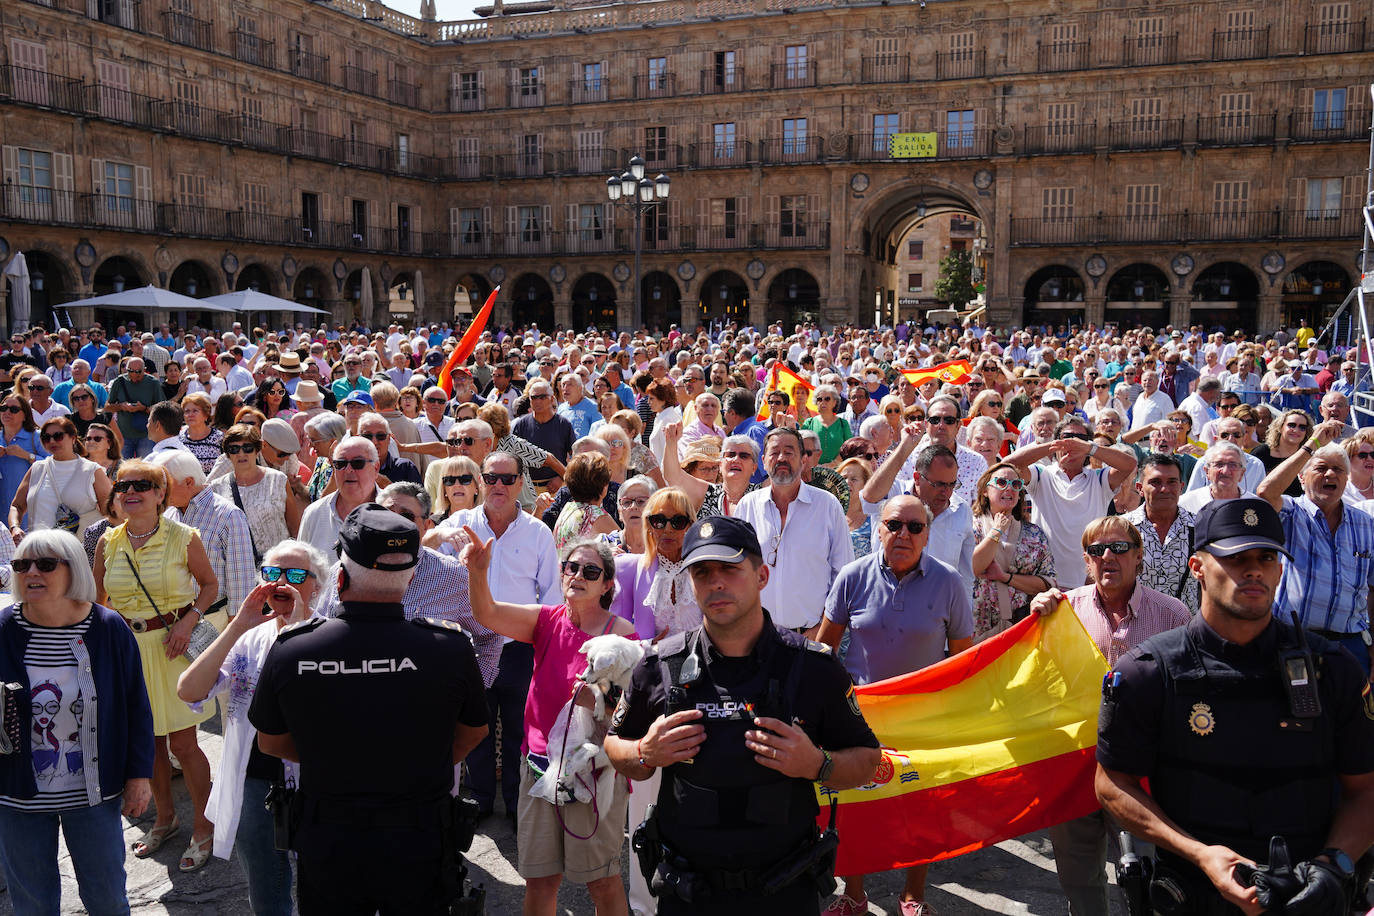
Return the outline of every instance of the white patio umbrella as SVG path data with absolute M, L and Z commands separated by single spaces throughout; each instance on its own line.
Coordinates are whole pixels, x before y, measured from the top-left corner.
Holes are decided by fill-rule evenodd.
M 142 287 L 66 303 L 63 307 L 68 309 L 82 307 L 105 307 L 131 309 L 200 310 L 229 313 L 236 310 L 216 304 L 208 299 L 197 299 L 154 286 Z
M 243 312 L 296 312 L 322 314 L 331 314 L 328 311 L 249 289 L 245 289 L 196 301 L 203 303 L 214 303 L 230 311 Z
M 11 279 L 11 312 L 13 316 L 13 331 L 27 330 L 31 321 L 30 276 L 25 256 L 21 251 L 16 253 L 4 269 L 3 274 Z

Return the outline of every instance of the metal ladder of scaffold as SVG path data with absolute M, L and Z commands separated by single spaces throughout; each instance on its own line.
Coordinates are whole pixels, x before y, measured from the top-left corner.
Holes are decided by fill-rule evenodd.
M 1370 307 L 1374 305 L 1374 104 L 1371 108 L 1371 136 L 1368 162 L 1366 195 L 1361 209 L 1362 221 L 1362 246 L 1360 258 L 1360 279 L 1350 290 L 1323 333 L 1331 332 L 1335 344 L 1335 329 L 1343 313 L 1348 309 L 1352 311 L 1347 338 L 1353 337 L 1353 350 L 1356 367 L 1357 386 L 1362 382 L 1374 389 L 1374 351 L 1371 352 Z M 1374 390 L 1356 391 L 1352 401 L 1352 411 L 1364 417 L 1361 426 L 1374 426 Z M 1374 83 L 1369 88 L 1372 102 L 1374 102 Z M 1352 327 L 1358 321 L 1358 334 Z

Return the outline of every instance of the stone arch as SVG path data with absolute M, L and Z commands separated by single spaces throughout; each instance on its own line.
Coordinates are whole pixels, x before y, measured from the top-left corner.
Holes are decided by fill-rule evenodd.
M 580 332 L 591 326 L 601 330 L 614 330 L 618 323 L 616 308 L 618 299 L 617 286 L 604 274 L 595 270 L 587 270 L 570 286 L 570 325 L 573 330 Z
M 821 291 L 819 283 L 811 271 L 798 267 L 790 267 L 779 271 L 765 288 L 767 292 L 767 306 L 766 319 L 768 324 L 782 323 L 785 332 L 789 332 L 796 323 L 819 320 Z
M 235 277 L 235 290 L 255 289 L 260 292 L 269 295 L 279 295 L 281 285 L 275 272 L 264 264 L 255 261 L 243 265 Z
M 169 274 L 168 287 L 171 291 L 195 298 L 204 298 L 216 295 L 223 291 L 223 277 L 212 266 L 197 258 L 188 258 L 181 261 Z

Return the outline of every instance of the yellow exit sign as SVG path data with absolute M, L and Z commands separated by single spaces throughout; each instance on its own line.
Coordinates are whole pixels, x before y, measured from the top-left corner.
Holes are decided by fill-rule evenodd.
M 937 157 L 938 141 L 938 136 L 937 132 L 892 133 L 888 139 L 889 152 L 892 158 L 900 159 L 917 158 L 933 158 Z

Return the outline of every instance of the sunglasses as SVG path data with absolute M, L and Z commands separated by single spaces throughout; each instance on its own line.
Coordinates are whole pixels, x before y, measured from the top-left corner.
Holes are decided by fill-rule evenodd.
M 467 486 L 473 483 L 475 479 L 475 475 L 467 473 L 456 475 L 446 475 L 441 478 L 443 487 L 450 487 L 456 485 L 460 485 Z
M 425 403 L 442 406 L 447 404 L 447 400 L 443 398 L 433 398 L 427 397 L 424 399 Z
M 913 520 L 904 521 L 896 519 L 883 520 L 883 526 L 891 533 L 895 534 L 899 532 L 904 528 L 913 536 L 921 534 L 927 526 L 925 522 Z
M 654 530 L 665 530 L 670 523 L 672 528 L 677 531 L 685 530 L 692 523 L 692 519 L 685 515 L 676 515 L 671 517 L 661 514 L 655 514 L 646 517 L 649 524 Z
M 509 486 L 514 485 L 521 475 L 514 473 L 501 473 L 483 472 L 482 477 L 483 481 L 488 485 L 495 485 L 499 481 L 502 485 Z
M 335 470 L 342 470 L 350 467 L 355 470 L 361 470 L 370 464 L 370 460 L 364 457 L 357 457 L 349 459 L 334 459 L 330 461 Z
M 1118 541 L 1103 544 L 1099 543 L 1087 545 L 1084 549 L 1090 555 L 1098 558 L 1102 557 L 1109 551 L 1114 554 L 1119 555 L 1125 554 L 1135 547 L 1130 541 Z
M 110 440 L 104 436 L 95 436 L 89 435 L 84 437 L 83 441 L 89 443 L 105 443 Z
M 988 401 L 985 406 L 996 407 L 1002 407 L 1004 402 L 1000 401 Z
M 73 402 L 79 402 L 92 399 L 92 395 L 86 394 L 80 394 L 76 395 L 70 395 L 69 400 Z
M 1067 439 L 1073 439 L 1081 441 L 1091 441 L 1092 437 L 1086 434 L 1078 433 L 1063 433 L 1058 438 L 1062 440 Z
M 278 582 L 284 575 L 287 582 L 293 585 L 303 584 L 312 574 L 309 570 L 298 568 L 285 568 L 274 566 L 265 566 L 261 568 L 262 579 L 266 582 L 273 583 Z
M 1096 389 L 1106 389 L 1110 386 L 1106 384 L 1095 384 L 1092 386 Z
M 51 433 L 40 433 L 40 441 L 44 444 L 63 441 L 67 435 L 66 431 L 59 430 Z
M 1019 492 L 1025 488 L 1025 482 L 1019 477 L 1006 478 L 1002 477 L 997 477 L 989 479 L 989 484 L 1000 489 L 1009 489 Z
M 547 400 L 552 398 L 552 395 L 547 393 L 542 393 L 538 394 L 534 394 L 530 395 L 530 400 Z
M 960 422 L 958 417 L 950 416 L 929 416 L 928 423 L 935 425 L 956 425 Z
M 259 444 L 249 443 L 235 443 L 226 445 L 223 448 L 224 453 L 228 455 L 249 454 L 257 453 L 261 447 Z
M 137 493 L 145 493 L 150 491 L 159 485 L 150 480 L 144 479 L 131 479 L 118 481 L 112 485 L 113 492 L 122 494 L 131 490 Z
M 7 405 L 2 409 L 9 414 L 20 414 L 28 410 L 24 406 Z
M 604 573 L 604 569 L 598 566 L 589 564 L 581 564 L 575 561 L 567 560 L 562 565 L 562 570 L 564 574 L 571 576 L 581 575 L 586 581 L 591 582 L 599 580 Z
M 476 443 L 477 438 L 469 436 L 455 436 L 447 439 L 446 444 L 450 446 L 470 446 Z
M 11 564 L 14 571 L 23 574 L 31 568 L 35 566 L 40 573 L 51 573 L 61 564 L 66 563 L 62 559 L 50 557 L 29 559 L 14 559 Z
M 1305 430 L 1309 429 L 1309 425 L 1305 423 L 1299 423 L 1289 422 L 1284 424 L 1286 429 Z

